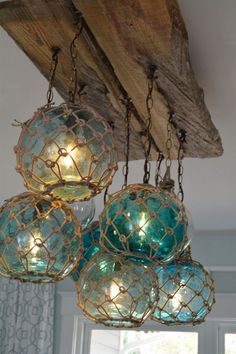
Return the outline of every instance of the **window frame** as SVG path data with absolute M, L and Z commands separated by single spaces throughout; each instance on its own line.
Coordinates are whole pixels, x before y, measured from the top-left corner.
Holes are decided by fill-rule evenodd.
M 178 332 L 194 332 L 198 334 L 198 354 L 200 353 L 200 348 L 201 344 L 200 342 L 201 332 L 202 332 L 200 327 L 192 326 L 164 326 L 160 324 L 151 321 L 147 321 L 142 327 L 136 328 L 126 329 L 124 330 L 132 331 L 134 330 L 139 331 L 145 331 Z M 106 329 L 105 327 L 99 324 L 89 323 L 84 323 L 83 334 L 83 344 L 81 350 L 72 354 L 90 354 L 90 349 L 92 333 L 93 330 L 102 330 Z M 107 330 L 108 330 L 116 331 L 120 329 L 112 328 L 107 328 Z
M 218 335 L 219 353 L 222 354 L 220 353 L 226 354 L 225 351 L 225 335 L 228 334 L 236 334 L 236 323 L 234 322 L 226 322 L 228 323 L 220 324 L 219 326 Z
M 198 332 L 199 336 L 198 343 L 198 354 L 224 354 L 224 333 L 236 333 L 236 294 L 217 294 L 216 299 L 216 304 L 212 312 L 207 318 L 206 322 L 199 326 L 165 326 L 153 321 L 147 321 L 142 327 L 136 330 L 169 331 Z M 90 354 L 90 348 L 91 334 L 93 329 L 106 329 L 103 325 L 96 324 L 86 319 L 76 305 L 76 293 L 72 292 L 61 292 L 57 294 L 56 307 L 56 316 L 55 321 L 56 325 L 55 334 L 55 341 L 54 354 Z M 111 328 L 106 328 L 110 330 L 118 330 Z

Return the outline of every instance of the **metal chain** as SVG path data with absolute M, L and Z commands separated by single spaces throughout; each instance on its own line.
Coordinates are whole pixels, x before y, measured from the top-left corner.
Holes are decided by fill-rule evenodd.
M 126 108 L 125 119 L 126 129 L 125 127 L 126 132 L 126 136 L 125 153 L 125 164 L 123 167 L 124 184 L 123 184 L 122 188 L 126 188 L 128 183 L 129 166 L 129 162 L 130 144 L 130 125 L 132 109 L 132 101 L 130 97 L 128 97 L 123 100 L 120 101 L 124 104 Z
M 179 198 L 183 203 L 184 198 L 183 181 L 183 172 L 184 174 L 183 162 L 184 154 L 183 143 L 187 142 L 186 141 L 186 131 L 182 129 L 179 132 L 178 136 L 179 140 L 178 159 L 178 181 L 179 189 L 178 194 Z
M 53 47 L 52 49 L 51 47 L 52 56 L 50 69 L 49 78 L 49 85 L 47 93 L 47 106 L 50 106 L 53 100 L 54 95 L 53 94 L 53 90 L 55 78 L 57 66 L 58 64 L 58 55 L 60 51 L 60 48 L 58 47 Z
M 164 156 L 162 152 L 160 151 L 158 151 L 158 158 L 156 162 L 156 166 L 155 181 L 155 186 L 158 187 L 160 182 L 161 176 L 161 166 L 164 159 Z
M 166 148 L 167 152 L 166 161 L 166 168 L 170 168 L 172 164 L 171 155 L 171 151 L 173 143 L 172 142 L 172 125 L 174 114 L 173 112 L 170 112 L 169 121 L 168 119 L 167 128 L 167 135 Z
M 151 165 L 149 159 L 152 143 L 150 136 L 150 132 L 152 124 L 152 117 L 151 113 L 153 106 L 153 93 L 154 83 L 157 78 L 156 73 L 157 68 L 156 65 L 151 65 L 149 68 L 149 72 L 147 77 L 148 81 L 148 91 L 146 99 L 146 108 L 147 112 L 146 127 L 146 138 L 147 138 L 144 145 L 145 145 L 145 153 L 144 172 L 143 183 L 147 184 L 148 182 L 149 184 Z
M 107 201 L 109 198 L 110 197 L 109 192 L 110 185 L 109 185 L 105 188 L 104 197 L 104 206 L 107 202 Z M 108 121 L 108 123 L 113 131 L 114 133 L 115 126 L 113 121 Z
M 81 16 L 77 25 L 76 32 L 74 37 L 70 45 L 70 52 L 72 68 L 72 74 L 70 82 L 69 93 L 69 102 L 74 103 L 77 91 L 78 83 L 78 73 L 77 66 L 78 48 L 78 44 L 80 36 L 83 30 L 84 24 L 84 22 L 82 16 Z

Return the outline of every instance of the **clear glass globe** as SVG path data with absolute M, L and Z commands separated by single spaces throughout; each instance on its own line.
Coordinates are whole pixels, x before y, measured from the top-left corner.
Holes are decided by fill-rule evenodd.
M 72 209 L 75 215 L 81 224 L 83 230 L 87 228 L 87 227 L 92 221 L 95 215 L 96 208 L 95 207 L 95 203 L 93 198 L 91 198 L 91 199 L 87 201 L 70 203 L 69 205 Z
M 71 210 L 65 203 L 58 201 L 52 201 L 38 194 L 32 193 L 24 193 L 8 200 L 0 210 L 0 274 L 9 277 L 22 281 L 49 283 L 64 279 L 77 266 L 83 252 L 83 246 L 81 236 L 81 226 Z
M 197 324 L 203 322 L 207 314 L 210 312 L 215 301 L 214 282 L 210 275 L 201 264 L 195 261 L 181 262 L 183 261 L 177 261 L 167 265 L 156 267 L 155 271 L 159 281 L 160 297 L 158 304 L 155 311 L 152 316 L 152 319 L 167 325 L 172 324 Z
M 186 211 L 184 206 L 176 196 L 168 192 L 152 186 L 143 184 L 134 184 L 120 191 L 112 196 L 109 200 L 100 216 L 101 244 L 109 251 L 113 253 L 125 255 L 142 262 L 168 262 L 179 255 L 185 248 L 189 241 L 187 236 L 188 222 Z
M 17 161 L 17 170 L 23 177 L 27 188 L 36 192 L 44 192 L 56 198 L 69 202 L 87 200 L 99 193 L 111 183 L 114 174 L 117 169 L 117 154 L 113 136 L 113 132 L 106 120 L 89 108 L 70 104 L 63 104 L 59 106 L 44 107 L 38 110 L 32 118 L 22 125 L 22 131 L 17 145 L 15 149 Z
M 190 211 L 186 208 L 186 212 L 188 221 L 188 226 L 187 230 L 188 240 L 187 245 L 191 245 L 190 244 L 195 237 L 195 230 L 192 216 Z
M 108 326 L 121 327 L 136 327 L 142 325 L 146 318 L 150 316 L 158 301 L 158 287 L 157 278 L 152 270 L 148 267 L 140 263 L 130 261 L 125 258 L 104 253 L 105 252 L 99 252 L 85 267 L 82 271 L 77 286 L 78 293 L 77 302 L 78 306 L 82 309 L 86 317 L 100 323 Z

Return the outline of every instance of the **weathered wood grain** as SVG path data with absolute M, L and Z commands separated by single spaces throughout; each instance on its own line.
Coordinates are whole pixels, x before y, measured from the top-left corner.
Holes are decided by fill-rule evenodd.
M 56 83 L 56 87 L 61 95 L 66 98 L 71 74 L 69 52 L 69 44 L 72 38 L 77 14 L 76 10 L 81 11 L 85 19 L 86 25 L 80 42 L 78 67 L 79 75 L 79 86 L 85 86 L 83 100 L 110 121 L 114 122 L 116 135 L 120 151 L 119 159 L 123 159 L 123 153 L 125 136 L 124 131 L 124 109 L 120 100 L 127 91 L 134 104 L 135 112 L 132 122 L 131 151 L 131 159 L 143 158 L 142 132 L 145 128 L 145 99 L 147 91 L 146 73 L 150 64 L 156 64 L 158 68 L 158 88 L 154 95 L 152 134 L 153 139 L 158 147 L 165 153 L 166 129 L 170 109 L 174 110 L 176 114 L 174 123 L 177 129 L 185 129 L 187 133 L 187 144 L 185 144 L 185 155 L 193 157 L 204 157 L 219 156 L 222 152 L 222 147 L 219 135 L 211 120 L 209 113 L 204 103 L 203 95 L 194 78 L 189 59 L 187 33 L 176 0 L 76 0 L 72 1 L 68 0 L 15 0 L 8 2 L 0 3 L 0 24 L 18 44 L 47 78 L 51 55 L 50 48 L 57 45 L 62 49 Z M 178 145 L 177 138 L 173 136 L 173 156 L 175 156 Z

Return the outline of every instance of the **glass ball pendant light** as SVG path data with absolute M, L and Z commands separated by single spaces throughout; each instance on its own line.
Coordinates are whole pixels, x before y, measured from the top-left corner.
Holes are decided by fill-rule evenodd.
M 40 282 L 44 283 L 53 282 L 60 280 L 67 276 L 77 265 L 80 259 L 83 249 L 81 234 L 81 226 L 69 207 L 65 204 L 59 201 L 53 201 L 46 198 L 41 195 L 33 193 L 25 193 L 7 200 L 0 210 L 0 274 L 4 276 L 10 277 L 18 280 L 38 283 Z
M 130 185 L 126 188 L 113 195 L 109 200 L 100 216 L 101 244 L 109 251 L 117 254 L 122 253 L 122 255 L 130 256 L 142 262 L 165 262 L 169 261 L 181 253 L 188 243 L 187 231 L 188 227 L 188 221 L 185 209 L 183 205 L 175 195 L 147 184 L 135 184 Z
M 146 318 L 150 316 L 158 299 L 158 289 L 157 278 L 151 269 L 146 266 L 139 263 L 130 261 L 124 258 L 100 252 L 87 264 L 81 273 L 79 281 L 77 283 L 78 297 L 77 304 L 83 311 L 86 317 L 107 326 L 122 327 L 138 327 L 144 322 Z
M 75 281 L 79 280 L 80 274 L 85 265 L 92 259 L 97 252 L 101 250 L 100 243 L 99 245 L 100 235 L 100 230 L 99 223 L 100 222 L 96 221 L 91 224 L 82 232 L 83 250 L 82 257 L 76 268 L 71 274 L 71 278 Z
M 65 103 L 59 106 L 47 106 L 38 110 L 32 118 L 22 125 L 22 131 L 17 145 L 15 149 L 17 161 L 17 170 L 23 177 L 27 188 L 36 192 L 44 192 L 56 198 L 70 202 L 87 200 L 99 193 L 108 185 L 112 182 L 112 178 L 117 168 L 117 156 L 113 136 L 113 132 L 106 120 L 89 108 L 84 108 L 77 105 Z
M 95 205 L 94 198 L 91 198 L 90 200 L 79 202 L 70 203 L 69 205 L 72 209 L 75 215 L 81 224 L 82 228 L 82 230 L 86 229 L 88 226 L 92 221 L 95 215 L 95 209 L 96 211 Z
M 214 282 L 210 275 L 201 264 L 192 260 L 187 261 L 178 261 L 162 266 L 158 266 L 155 271 L 159 281 L 160 297 L 158 304 L 152 316 L 152 319 L 167 325 L 192 324 L 197 324 L 202 323 L 209 312 L 210 312 L 215 301 L 214 286 Z

